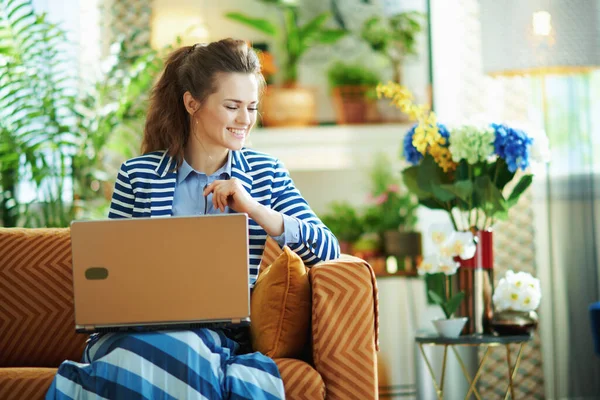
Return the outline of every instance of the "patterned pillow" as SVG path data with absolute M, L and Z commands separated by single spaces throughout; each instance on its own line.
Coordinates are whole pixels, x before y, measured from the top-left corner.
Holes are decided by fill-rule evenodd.
M 252 293 L 251 304 L 251 326 L 250 330 L 253 349 L 273 358 L 297 358 L 301 356 L 303 350 L 309 339 L 311 311 L 311 293 L 307 270 L 301 258 L 286 246 L 272 264 L 268 266 L 260 273 Z

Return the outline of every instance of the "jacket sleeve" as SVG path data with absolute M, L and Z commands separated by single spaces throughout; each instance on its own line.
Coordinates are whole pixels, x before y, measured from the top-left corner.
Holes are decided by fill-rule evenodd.
M 135 199 L 128 172 L 128 167 L 125 162 L 121 166 L 117 176 L 111 202 L 109 212 L 108 218 L 113 219 L 128 218 L 132 218 Z
M 271 208 L 276 211 L 296 219 L 300 227 L 300 237 L 297 243 L 288 243 L 289 248 L 299 255 L 307 265 L 312 265 L 319 262 L 338 258 L 340 254 L 340 250 L 338 242 L 334 235 L 321 221 L 315 214 L 295 186 L 287 170 L 279 160 L 275 167 L 275 174 L 273 182 L 273 191 L 271 203 Z

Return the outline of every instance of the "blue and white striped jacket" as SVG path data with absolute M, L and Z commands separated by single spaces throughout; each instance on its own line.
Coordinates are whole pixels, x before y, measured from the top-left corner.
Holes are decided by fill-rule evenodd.
M 232 177 L 239 179 L 251 196 L 263 205 L 297 219 L 300 225 L 301 237 L 297 244 L 289 244 L 290 249 L 297 253 L 308 266 L 321 261 L 337 258 L 340 253 L 338 242 L 332 233 L 313 212 L 294 185 L 287 170 L 280 161 L 273 157 L 251 149 L 244 148 L 238 151 L 232 151 Z M 174 191 L 177 179 L 176 160 L 168 155 L 166 151 L 156 151 L 128 160 L 121 165 L 116 181 L 108 218 L 126 218 L 171 216 Z M 250 283 L 253 285 L 258 275 L 258 271 L 267 236 L 266 232 L 255 222 L 249 219 L 249 239 Z

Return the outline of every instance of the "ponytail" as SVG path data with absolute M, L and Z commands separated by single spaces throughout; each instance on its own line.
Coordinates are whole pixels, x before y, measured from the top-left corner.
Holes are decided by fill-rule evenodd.
M 186 143 L 189 132 L 189 117 L 183 101 L 184 88 L 180 85 L 179 72 L 187 56 L 193 48 L 192 46 L 185 46 L 171 53 L 166 62 L 163 74 L 152 90 L 149 109 L 145 125 L 141 150 L 143 154 L 159 150 L 168 150 L 170 156 L 176 156 L 183 153 L 183 149 Z M 177 160 L 179 165 L 183 161 Z

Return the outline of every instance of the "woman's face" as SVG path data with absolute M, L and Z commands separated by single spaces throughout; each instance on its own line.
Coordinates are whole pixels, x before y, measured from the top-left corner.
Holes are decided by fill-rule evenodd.
M 251 129 L 256 121 L 258 101 L 258 83 L 255 74 L 237 73 L 221 73 L 216 76 L 217 91 L 209 95 L 201 104 L 197 112 L 193 116 L 194 120 L 192 128 L 197 137 L 207 149 L 211 148 L 215 150 L 219 148 L 225 148 L 233 150 L 238 150 L 242 148 Z

